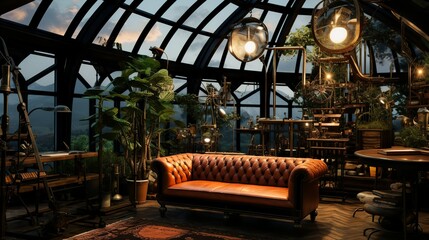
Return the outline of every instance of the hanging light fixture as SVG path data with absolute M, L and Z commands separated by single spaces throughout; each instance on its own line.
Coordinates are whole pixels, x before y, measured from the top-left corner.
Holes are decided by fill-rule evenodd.
M 320 47 L 322 51 L 333 54 L 337 54 L 349 52 L 357 45 L 361 38 L 363 15 L 357 0 L 325 0 L 316 5 L 312 15 L 312 29 L 315 42 Z
M 232 30 L 229 37 L 228 44 L 229 52 L 238 60 L 243 62 L 247 62 L 252 61 L 259 58 L 263 53 L 268 43 L 268 30 L 266 26 L 260 20 L 253 17 L 248 17 L 243 19 L 239 22 L 232 26 Z

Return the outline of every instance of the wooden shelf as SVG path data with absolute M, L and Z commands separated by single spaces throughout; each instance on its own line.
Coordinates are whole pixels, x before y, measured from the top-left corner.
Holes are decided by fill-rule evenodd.
M 69 153 L 65 153 L 59 152 L 61 153 L 52 153 L 48 154 L 42 153 L 40 159 L 42 163 L 61 161 L 77 159 L 82 159 L 86 158 L 97 157 L 99 153 L 95 152 L 87 152 Z M 19 157 L 19 161 L 25 165 L 37 164 L 36 159 L 33 155 L 29 157 L 22 156 L 24 157 Z M 6 157 L 6 167 L 9 167 L 15 164 L 16 161 L 18 161 L 18 157 L 16 156 Z
M 50 179 L 48 181 L 48 186 L 52 188 L 64 186 L 74 184 L 83 184 L 85 180 L 84 176 L 68 176 L 66 177 L 62 177 Z M 43 182 L 39 182 L 37 183 L 21 183 L 19 187 L 19 192 L 23 193 L 26 192 L 31 192 L 36 188 L 44 189 Z M 87 173 L 86 176 L 86 181 L 88 181 L 98 179 L 99 174 L 93 173 Z

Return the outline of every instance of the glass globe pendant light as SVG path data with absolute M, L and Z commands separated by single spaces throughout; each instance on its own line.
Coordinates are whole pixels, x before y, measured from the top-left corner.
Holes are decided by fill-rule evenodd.
M 229 35 L 228 44 L 229 52 L 238 60 L 243 62 L 247 62 L 252 61 L 259 58 L 263 53 L 268 43 L 268 32 L 267 28 L 260 20 L 253 17 L 248 17 L 243 19 L 239 22 L 232 26 L 232 30 Z
M 317 4 L 313 12 L 311 21 L 312 23 L 312 29 L 315 42 L 320 47 L 322 51 L 332 54 L 339 54 L 349 52 L 355 48 L 361 38 L 363 15 L 357 0 L 325 0 Z

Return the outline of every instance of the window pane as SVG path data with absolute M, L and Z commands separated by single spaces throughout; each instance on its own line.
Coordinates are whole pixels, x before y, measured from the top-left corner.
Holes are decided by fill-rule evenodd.
M 2 15 L 0 15 L 0 18 L 6 19 L 15 22 L 27 25 L 29 24 L 34 14 L 41 2 L 41 0 L 36 0 L 6 13 Z
M 198 35 L 194 40 L 186 52 L 183 59 L 182 60 L 183 63 L 194 64 L 196 59 L 209 38 L 206 36 L 202 35 Z M 224 47 L 221 43 L 221 45 L 218 49 L 219 51 L 219 48 L 224 48 Z M 216 52 L 215 55 L 217 52 L 216 50 Z
M 82 119 L 88 118 L 89 114 L 89 100 L 87 99 L 78 98 L 74 98 L 73 103 L 73 108 L 71 132 L 72 139 L 76 138 L 80 136 L 84 136 L 83 139 L 87 138 L 88 137 L 89 125 L 89 121 L 82 121 Z M 73 151 L 74 150 L 89 150 L 87 149 L 77 149 L 76 146 L 71 146 Z
M 156 23 L 152 28 L 146 37 L 139 51 L 139 54 L 150 56 L 152 56 L 152 54 L 149 49 L 150 48 L 154 46 L 160 46 L 165 36 L 171 28 L 171 26 L 159 23 Z M 163 58 L 165 59 L 164 53 L 162 57 Z
M 225 48 L 228 41 L 227 39 L 226 39 L 222 41 L 222 42 L 216 50 L 208 65 L 210 67 L 219 67 L 220 62 Z M 229 52 L 227 55 L 227 59 L 228 59 L 228 55 L 232 56 Z M 208 38 L 207 39 L 208 41 Z M 234 59 L 235 61 L 235 58 Z M 195 62 L 195 59 L 194 60 Z
M 194 11 L 184 23 L 184 25 L 187 25 L 195 28 L 212 12 L 214 8 L 218 6 L 221 2 L 221 0 L 209 0 L 211 1 L 207 1 Z
M 77 28 L 73 34 L 72 38 L 76 38 L 80 31 L 86 23 L 91 16 L 92 16 L 96 9 L 101 5 L 102 1 L 96 1 L 94 4 L 88 11 L 85 15 L 85 16 L 79 24 Z
M 37 139 L 36 141 L 39 151 L 51 151 L 55 150 L 55 141 L 54 137 L 55 127 L 55 122 L 54 120 L 55 116 L 55 112 L 49 112 L 41 110 L 34 110 L 29 116 L 33 132 Z M 34 109 L 40 107 L 51 107 L 55 106 L 54 97 L 48 96 L 40 96 L 28 95 L 28 109 L 29 113 Z
M 212 32 L 212 33 L 218 29 L 221 22 L 222 22 L 230 16 L 237 8 L 237 6 L 233 4 L 229 4 L 223 9 L 212 19 L 209 22 L 203 29 L 203 31 Z
M 158 0 L 154 1 L 149 0 L 145 0 L 139 5 L 138 9 L 139 9 L 146 12 L 150 13 L 155 14 L 159 9 L 166 1 L 167 0 Z
M 279 13 L 272 12 L 268 12 L 265 19 L 264 18 L 264 23 L 266 26 L 268 30 L 269 35 L 269 39 L 271 39 L 273 35 L 273 33 L 281 17 L 281 14 Z
M 320 2 L 322 1 L 320 0 L 306 0 L 303 5 L 303 8 L 313 8 Z
M 121 44 L 122 46 L 122 50 L 126 51 L 131 52 L 134 46 L 136 41 L 140 35 L 149 20 L 148 19 L 136 14 L 132 14 L 127 20 L 117 37 L 115 41 L 116 42 Z
M 176 60 L 185 43 L 188 39 L 191 34 L 191 32 L 178 29 L 176 32 L 172 37 L 167 46 L 165 50 L 165 53 L 169 55 L 168 56 L 169 60 L 174 61 Z M 165 59 L 166 56 L 161 57 Z
M 70 23 L 84 3 L 84 1 L 53 1 L 50 5 L 43 17 L 38 27 L 43 30 L 44 30 L 61 35 L 65 33 Z
M 177 1 L 171 6 L 169 8 L 164 14 L 162 17 L 167 19 L 169 20 L 176 21 L 192 6 L 195 2 L 195 0 L 180 0 L 182 1 Z
M 93 66 L 94 65 L 86 64 L 81 64 L 81 66 L 79 70 L 79 73 L 85 80 L 90 86 L 95 86 L 95 84 L 98 79 L 98 75 L 96 71 Z M 76 84 L 75 93 L 77 89 L 78 90 Z
M 105 24 L 93 42 L 95 44 L 101 45 L 105 45 L 106 42 L 109 38 L 113 29 L 121 16 L 123 15 L 124 11 L 123 9 L 118 9 L 113 15 Z

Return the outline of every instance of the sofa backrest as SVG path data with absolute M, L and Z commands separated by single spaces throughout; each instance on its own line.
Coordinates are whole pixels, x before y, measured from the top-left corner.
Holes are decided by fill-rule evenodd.
M 193 153 L 192 166 L 192 180 L 205 180 L 251 184 L 288 187 L 288 179 L 293 169 L 298 165 L 306 161 L 306 158 L 280 157 L 240 155 L 194 154 Z

